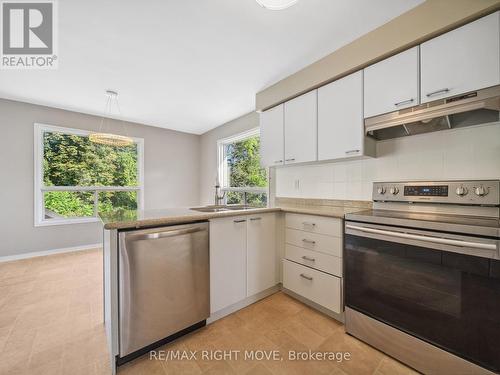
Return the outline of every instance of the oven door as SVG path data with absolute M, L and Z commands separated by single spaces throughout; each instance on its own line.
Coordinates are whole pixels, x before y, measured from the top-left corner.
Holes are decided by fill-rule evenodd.
M 496 372 L 500 372 L 500 267 L 498 239 L 482 238 L 347 221 L 345 228 L 345 304 L 349 307 L 472 362 Z

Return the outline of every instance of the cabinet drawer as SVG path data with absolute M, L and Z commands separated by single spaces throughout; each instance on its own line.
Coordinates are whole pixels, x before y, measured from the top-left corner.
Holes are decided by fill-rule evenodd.
M 307 249 L 322 252 L 340 257 L 342 257 L 342 238 L 338 237 L 333 237 L 321 234 L 307 232 L 299 230 L 287 228 L 285 235 L 286 243 Z
M 289 260 L 332 274 L 337 276 L 342 277 L 342 258 L 313 251 L 298 247 L 287 243 L 285 251 L 285 257 Z
M 326 217 L 311 215 L 297 214 L 287 213 L 285 218 L 287 228 L 297 229 L 309 232 L 323 234 L 332 236 L 341 237 L 342 235 L 342 219 Z
M 342 308 L 341 299 L 341 283 L 340 278 L 303 266 L 287 260 L 283 260 L 283 283 L 284 287 L 336 313 L 341 313 Z

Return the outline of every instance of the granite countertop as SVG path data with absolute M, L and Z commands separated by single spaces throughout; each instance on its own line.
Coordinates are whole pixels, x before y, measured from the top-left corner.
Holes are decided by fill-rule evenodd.
M 174 208 L 147 210 L 117 210 L 110 213 L 103 214 L 99 214 L 105 229 L 126 229 L 178 224 L 183 224 L 191 222 L 208 220 L 210 219 L 273 212 L 285 212 L 316 215 L 339 218 L 343 219 L 345 214 L 363 210 L 364 208 L 344 206 L 291 206 L 283 205 L 279 207 L 267 208 L 257 208 L 215 212 L 201 212 L 187 208 Z

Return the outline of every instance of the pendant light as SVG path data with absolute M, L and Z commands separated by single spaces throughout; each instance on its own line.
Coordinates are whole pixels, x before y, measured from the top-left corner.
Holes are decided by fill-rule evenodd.
M 120 116 L 121 116 L 121 111 L 118 102 L 118 93 L 114 91 L 110 90 L 106 90 L 105 94 L 106 96 L 106 102 L 104 111 L 104 115 L 102 116 L 98 132 L 92 133 L 89 136 L 89 140 L 94 143 L 105 145 L 118 147 L 122 147 L 129 146 L 133 144 L 133 139 L 125 135 L 125 136 L 116 134 L 108 133 L 104 131 L 106 119 L 105 116 L 106 114 L 111 115 L 112 105 L 114 101 L 117 109 Z M 123 123 L 123 127 L 125 134 L 126 132 L 125 125 Z
M 272 10 L 282 10 L 290 7 L 299 1 L 297 0 L 256 0 L 258 4 L 267 9 Z

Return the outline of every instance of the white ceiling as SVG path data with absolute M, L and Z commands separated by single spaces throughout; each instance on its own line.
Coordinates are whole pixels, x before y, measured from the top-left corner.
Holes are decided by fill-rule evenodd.
M 50 71 L 22 71 L 0 70 L 0 97 L 95 114 L 102 114 L 105 102 L 104 91 L 110 89 L 118 90 L 123 119 L 151 125 L 199 134 L 253 110 L 257 92 L 311 63 L 423 2 L 419 0 L 301 0 L 293 7 L 282 11 L 272 11 L 261 8 L 254 0 L 153 0 L 147 1 L 125 0 L 58 0 L 59 22 L 59 69 Z

